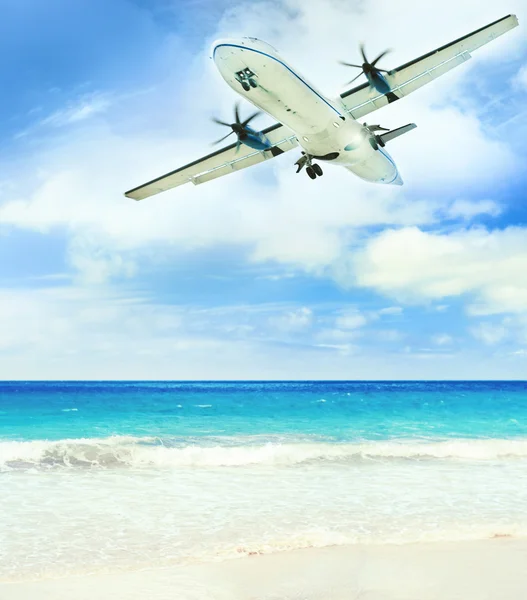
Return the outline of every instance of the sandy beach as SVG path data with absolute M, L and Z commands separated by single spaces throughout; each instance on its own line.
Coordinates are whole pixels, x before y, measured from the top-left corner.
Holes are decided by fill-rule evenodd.
M 3 408 L 10 438 L 0 439 L 0 600 L 384 600 L 526 600 L 527 594 L 527 389 L 523 383 L 393 383 L 307 382 L 182 384 L 178 383 L 83 383 L 12 385 Z
M 254 556 L 214 563 L 72 577 L 26 582 L 0 583 L 0 597 L 4 600 L 27 600 L 35 598 L 50 600 L 122 600 L 174 598 L 181 600 L 355 600 L 524 600 L 527 596 L 527 539 L 497 538 L 488 540 L 447 543 L 392 545 L 363 545 L 301 550 L 276 554 Z

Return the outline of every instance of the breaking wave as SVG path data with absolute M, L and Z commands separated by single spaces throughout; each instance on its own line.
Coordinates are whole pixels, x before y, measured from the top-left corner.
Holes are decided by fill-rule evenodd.
M 301 443 L 266 443 L 262 444 L 201 446 L 197 444 L 175 445 L 173 441 L 150 437 L 114 436 L 106 438 L 67 439 L 56 441 L 0 441 L 0 471 L 37 468 L 41 469 L 52 468 L 97 467 L 101 468 L 124 467 L 140 468 L 215 467 L 239 467 L 251 465 L 267 465 L 284 466 L 316 461 L 331 461 L 370 460 L 374 461 L 399 460 L 428 460 L 439 459 L 484 461 L 508 458 L 527 458 L 527 439 L 456 439 L 432 442 L 412 441 L 373 441 L 357 443 L 331 443 L 327 442 Z

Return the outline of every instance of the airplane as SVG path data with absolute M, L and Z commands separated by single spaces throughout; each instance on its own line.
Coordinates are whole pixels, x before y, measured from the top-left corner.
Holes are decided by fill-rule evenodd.
M 403 181 L 394 161 L 385 149 L 385 144 L 417 127 L 412 123 L 390 130 L 378 125 L 370 125 L 357 121 L 372 112 L 400 99 L 468 60 L 471 52 L 517 26 L 519 21 L 515 15 L 507 15 L 458 39 L 391 70 L 380 69 L 377 65 L 388 50 L 369 63 L 363 45 L 360 50 L 364 62 L 360 65 L 344 63 L 347 67 L 358 67 L 366 77 L 368 81 L 332 99 L 325 96 L 279 55 L 270 44 L 252 37 L 215 41 L 212 50 L 212 58 L 222 77 L 231 88 L 259 109 L 276 119 L 276 123 L 259 132 L 248 125 L 259 113 L 242 120 L 237 103 L 234 123 L 214 119 L 215 123 L 232 128 L 218 143 L 233 133 L 238 137 L 236 142 L 129 191 L 124 195 L 137 201 L 189 182 L 197 185 L 274 158 L 294 149 L 300 148 L 300 156 L 295 163 L 297 173 L 304 169 L 308 176 L 313 180 L 323 175 L 322 162 L 343 167 L 365 181 L 383 184 L 403 185 Z

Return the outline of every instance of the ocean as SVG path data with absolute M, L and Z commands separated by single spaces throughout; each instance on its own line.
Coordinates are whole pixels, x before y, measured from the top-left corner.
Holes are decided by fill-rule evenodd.
M 214 561 L 299 548 L 352 544 L 378 544 L 527 535 L 527 382 L 0 382 L 0 580 L 22 580 L 88 573 L 141 569 L 146 567 Z

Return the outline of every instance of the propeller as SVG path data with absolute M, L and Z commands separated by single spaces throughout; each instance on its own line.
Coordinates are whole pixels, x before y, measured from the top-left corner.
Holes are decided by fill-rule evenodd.
M 211 120 L 217 124 L 232 128 L 229 133 L 213 143 L 213 145 L 218 144 L 234 133 L 237 135 L 236 153 L 239 149 L 239 148 L 243 141 L 251 131 L 247 126 L 254 118 L 261 114 L 261 110 L 256 112 L 243 121 L 241 121 L 239 113 L 239 103 L 236 103 L 234 110 L 235 122 L 231 123 L 227 123 L 215 118 Z
M 368 125 L 365 123 L 364 122 L 364 127 L 366 127 L 369 131 L 373 133 L 376 131 L 390 131 L 390 129 L 386 128 L 383 127 L 378 124 L 372 125 Z
M 379 55 L 376 59 L 369 63 L 365 53 L 365 49 L 362 43 L 359 48 L 364 62 L 360 65 L 339 61 L 341 65 L 362 69 L 360 73 L 350 81 L 347 85 L 353 82 L 357 79 L 363 74 L 370 80 L 370 76 L 374 76 L 380 72 L 388 73 L 390 72 L 376 67 L 376 65 L 380 59 L 384 57 L 391 50 L 386 50 Z

